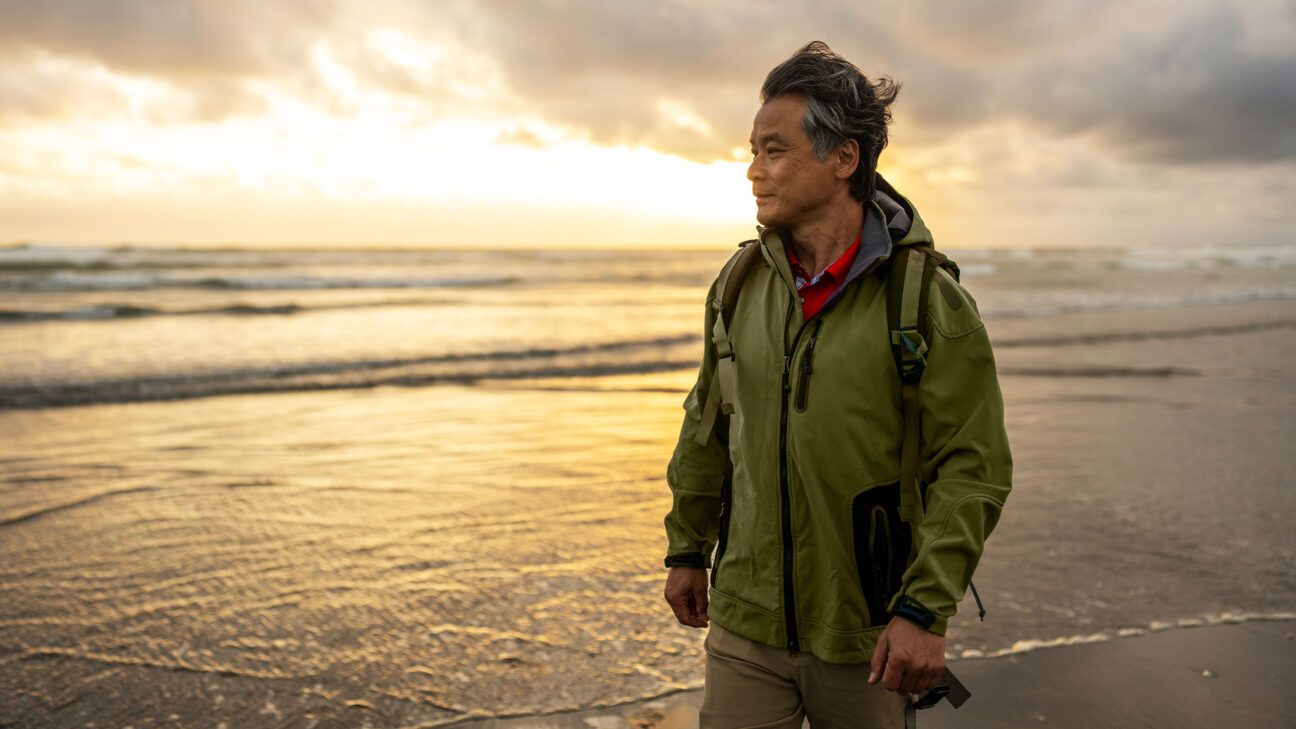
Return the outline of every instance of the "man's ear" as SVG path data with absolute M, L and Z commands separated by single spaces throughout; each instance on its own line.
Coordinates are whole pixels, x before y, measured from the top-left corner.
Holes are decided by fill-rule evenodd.
M 834 151 L 835 175 L 838 179 L 848 179 L 854 174 L 860 163 L 860 147 L 858 141 L 853 139 L 848 139 L 837 147 Z

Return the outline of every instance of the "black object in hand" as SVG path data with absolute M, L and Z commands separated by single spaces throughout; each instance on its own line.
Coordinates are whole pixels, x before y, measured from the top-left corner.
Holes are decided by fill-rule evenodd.
M 920 695 L 913 703 L 914 709 L 924 709 L 932 707 L 948 695 L 950 691 L 950 685 L 938 685 Z

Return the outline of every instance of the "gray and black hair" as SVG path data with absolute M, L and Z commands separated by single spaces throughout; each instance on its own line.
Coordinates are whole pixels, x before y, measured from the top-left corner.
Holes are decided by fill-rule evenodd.
M 861 202 L 871 199 L 876 186 L 875 174 L 878 157 L 888 142 L 887 127 L 891 120 L 890 108 L 901 86 L 885 75 L 873 83 L 856 67 L 821 41 L 814 41 L 804 46 L 768 74 L 762 86 L 760 99 L 762 103 L 786 94 L 801 93 L 807 98 L 807 110 L 802 120 L 802 127 L 811 140 L 816 157 L 822 161 L 839 145 L 849 139 L 857 140 L 860 150 L 860 163 L 850 179 L 850 194 Z

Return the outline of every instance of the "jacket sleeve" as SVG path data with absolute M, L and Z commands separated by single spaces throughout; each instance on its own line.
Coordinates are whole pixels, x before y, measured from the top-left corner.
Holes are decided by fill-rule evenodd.
M 708 292 L 705 318 L 703 356 L 696 381 L 683 403 L 685 414 L 677 443 L 667 469 L 667 479 L 673 498 L 672 508 L 664 520 L 668 546 L 665 566 L 711 567 L 711 551 L 718 539 L 719 525 L 720 494 L 728 455 L 726 446 L 714 433 L 705 439 L 705 445 L 700 445 L 696 438 L 702 425 L 702 414 L 715 383 L 716 352 L 712 342 L 712 329 L 716 314 L 712 304 L 716 289 L 714 282 Z
M 1011 487 L 1012 459 L 1005 427 L 1003 402 L 989 338 L 971 297 L 950 277 L 931 290 L 931 327 L 926 369 L 920 383 L 921 430 L 924 481 L 927 485 L 916 556 L 902 577 L 901 588 L 888 609 L 907 604 L 935 616 L 927 630 L 943 636 L 972 577 L 987 539 L 997 523 Z

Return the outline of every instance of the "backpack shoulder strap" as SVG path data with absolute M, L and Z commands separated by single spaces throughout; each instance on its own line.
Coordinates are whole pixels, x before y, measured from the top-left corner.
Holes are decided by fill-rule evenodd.
M 916 529 L 922 517 L 920 460 L 919 383 L 925 368 L 928 345 L 927 294 L 937 263 L 935 258 L 918 247 L 907 246 L 896 249 L 889 267 L 887 289 L 887 314 L 893 355 L 901 382 L 901 395 L 904 426 L 901 447 L 900 517 Z M 915 538 L 911 545 L 916 551 L 918 543 Z
M 733 402 L 734 377 L 733 364 L 735 357 L 729 333 L 739 293 L 747 276 L 760 256 L 758 240 L 748 240 L 740 244 L 739 249 L 729 260 L 722 269 L 717 280 L 715 296 L 710 302 L 716 313 L 712 331 L 713 343 L 716 349 L 717 361 L 713 378 L 695 440 L 700 445 L 706 445 L 714 429 L 718 411 L 731 415 L 734 409 Z
M 925 369 L 929 338 L 928 293 L 934 278 L 947 302 L 955 309 L 962 305 L 945 277 L 935 275 L 938 268 L 944 269 L 956 283 L 959 277 L 959 267 L 945 255 L 926 245 L 897 248 L 889 268 L 887 287 L 887 311 L 893 355 L 901 382 L 901 394 L 903 425 L 900 459 L 900 516 L 912 529 L 910 563 L 915 558 L 919 545 L 918 530 L 924 515 L 923 500 L 924 485 L 921 471 L 920 382 Z M 980 619 L 984 620 L 985 610 L 974 585 L 969 582 L 977 603 Z

